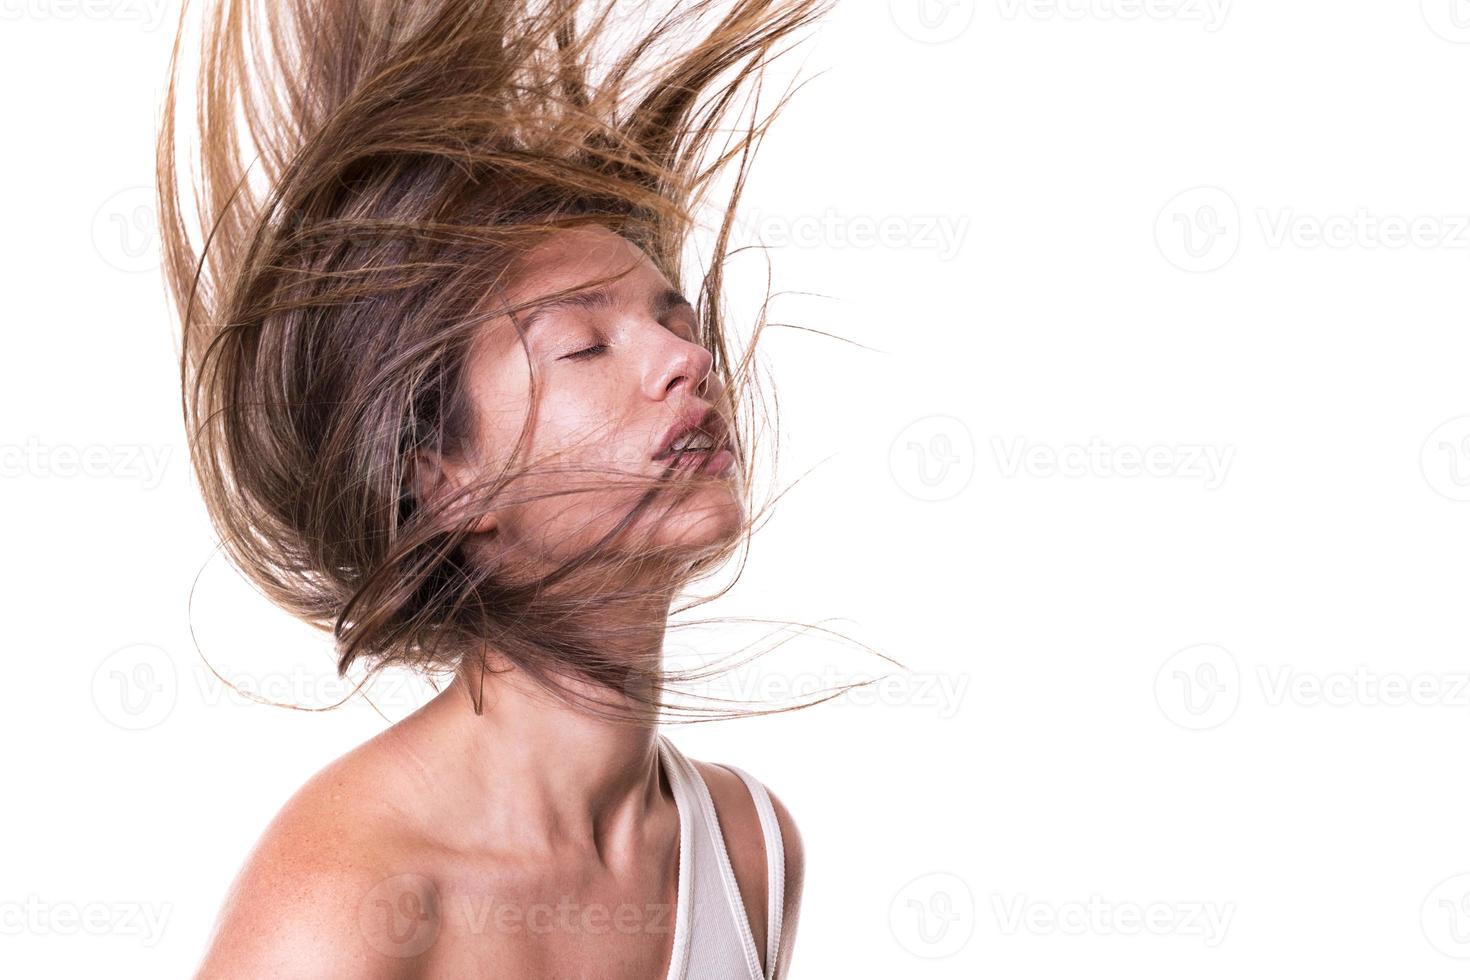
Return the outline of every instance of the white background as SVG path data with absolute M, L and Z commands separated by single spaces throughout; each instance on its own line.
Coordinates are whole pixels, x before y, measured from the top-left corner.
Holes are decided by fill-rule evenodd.
M 779 300 L 772 314 L 873 348 L 785 329 L 767 340 L 786 439 L 781 476 L 803 478 L 756 541 L 750 567 L 719 613 L 825 622 L 905 663 L 913 671 L 880 695 L 782 716 L 670 732 L 689 755 L 742 765 L 783 797 L 805 831 L 809 872 L 796 964 L 806 978 L 1463 976 L 1470 956 L 1470 705 L 1466 555 L 1470 548 L 1470 342 L 1465 305 L 1470 274 L 1470 5 L 1453 0 L 1063 0 L 846 0 L 808 50 L 807 71 L 828 70 L 799 93 L 764 146 L 748 195 L 749 226 L 772 246 L 777 288 L 825 294 Z M 188 470 L 152 217 L 153 136 L 175 9 L 172 0 L 0 0 L 4 303 L 3 455 L 5 804 L 0 815 L 0 974 L 17 977 L 183 977 L 196 963 L 224 890 L 260 830 L 302 780 L 385 724 L 366 706 L 312 714 L 250 704 L 213 680 L 202 654 L 238 683 L 307 705 L 335 700 L 328 641 L 272 609 L 220 563 Z M 882 672 L 882 663 L 850 645 L 801 641 L 766 660 L 773 691 Z M 413 703 L 401 690 L 384 711 L 399 718 Z

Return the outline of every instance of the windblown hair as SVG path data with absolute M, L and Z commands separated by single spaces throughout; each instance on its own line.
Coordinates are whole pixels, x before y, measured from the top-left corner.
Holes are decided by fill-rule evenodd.
M 712 353 L 748 494 L 756 413 L 746 402 L 765 305 L 747 350 L 737 358 L 723 320 L 722 284 L 736 209 L 754 151 L 791 90 L 761 116 L 759 91 L 766 67 L 824 13 L 829 0 L 689 0 L 627 34 L 629 4 L 567 0 L 205 0 L 192 156 L 180 141 L 179 82 L 184 23 L 175 42 L 158 146 L 159 211 L 167 280 L 182 323 L 181 380 L 191 458 L 208 510 L 229 559 L 275 603 L 335 637 L 338 673 L 400 665 L 432 673 L 486 664 L 484 650 L 569 697 L 567 678 L 618 692 L 643 710 L 669 712 L 668 687 L 700 675 L 610 656 L 606 619 L 585 611 L 643 607 L 647 592 L 621 587 L 618 572 L 636 562 L 671 560 L 645 539 L 632 553 L 625 533 L 639 513 L 668 503 L 672 485 L 655 480 L 612 534 L 550 573 L 527 579 L 508 564 L 479 561 L 466 543 L 476 516 L 506 505 L 527 469 L 511 466 L 449 500 L 418 499 L 411 462 L 424 450 L 454 458 L 476 438 L 463 372 L 474 338 L 488 320 L 519 312 L 495 297 L 515 258 L 556 228 L 596 223 L 636 243 L 675 287 L 698 278 L 699 342 Z M 742 534 L 683 563 L 671 587 L 681 588 L 735 556 L 766 512 L 748 507 Z M 722 180 L 728 188 L 702 275 L 684 275 L 685 254 L 703 208 Z M 696 719 L 733 713 L 717 704 L 680 708 Z M 180 162 L 188 162 L 195 184 L 181 187 Z

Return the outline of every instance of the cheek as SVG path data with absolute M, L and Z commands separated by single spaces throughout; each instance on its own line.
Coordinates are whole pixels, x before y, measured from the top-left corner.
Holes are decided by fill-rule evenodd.
M 627 468 L 636 462 L 635 442 L 622 419 L 622 406 L 594 385 L 558 390 L 549 387 L 544 391 L 536 422 L 535 439 L 537 453 L 556 453 L 560 458 L 610 470 Z
M 519 463 L 552 457 L 564 463 L 579 463 L 605 471 L 640 467 L 652 450 L 647 447 L 657 435 L 630 430 L 624 422 L 628 398 L 618 398 L 616 382 L 604 372 L 586 369 L 578 376 L 557 366 L 543 371 L 537 380 L 538 403 L 531 432 L 520 450 Z M 493 463 L 505 463 L 529 417 L 531 389 L 529 369 L 522 355 L 477 367 L 471 384 L 481 436 L 481 457 Z
M 528 418 L 529 379 L 524 365 L 512 366 L 497 364 L 477 368 L 468 381 L 475 409 L 480 455 L 485 461 L 498 464 L 504 461 Z

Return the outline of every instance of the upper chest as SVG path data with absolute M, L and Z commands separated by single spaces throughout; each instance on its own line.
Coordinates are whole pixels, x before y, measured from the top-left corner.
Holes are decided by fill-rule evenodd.
M 661 977 L 666 974 L 674 942 L 677 904 L 676 879 L 660 886 L 655 875 L 639 882 L 567 882 L 563 887 L 550 880 L 527 888 L 502 888 L 489 892 L 452 886 L 441 887 L 435 917 L 438 936 L 431 954 L 425 960 L 425 976 L 533 976 L 621 978 Z
M 661 847 L 652 847 L 631 867 L 617 874 L 590 864 L 527 863 L 442 854 L 413 862 L 432 884 L 417 903 L 388 902 L 368 911 L 388 948 L 400 947 L 426 977 L 505 976 L 597 977 L 601 980 L 664 978 L 677 959 L 681 977 L 700 977 L 711 948 L 719 949 L 732 970 L 740 970 L 747 954 L 740 919 L 763 973 L 765 965 L 767 883 L 764 844 L 755 805 L 739 777 L 722 767 L 696 763 L 708 796 L 709 811 L 693 793 L 666 820 Z M 722 849 L 727 872 L 720 873 Z M 729 975 L 749 977 L 748 969 Z

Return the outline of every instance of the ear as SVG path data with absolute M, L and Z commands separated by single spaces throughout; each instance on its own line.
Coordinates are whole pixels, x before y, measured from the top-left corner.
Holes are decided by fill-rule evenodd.
M 410 454 L 408 481 L 415 499 L 422 507 L 444 506 L 446 501 L 451 501 L 467 483 L 467 475 L 460 464 L 445 458 L 435 450 L 419 449 Z M 493 512 L 479 515 L 470 529 L 470 534 L 490 534 L 497 528 L 497 515 Z M 455 515 L 468 509 L 466 500 L 462 497 L 451 505 Z

